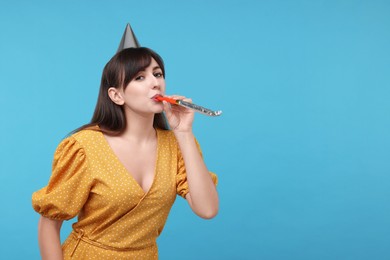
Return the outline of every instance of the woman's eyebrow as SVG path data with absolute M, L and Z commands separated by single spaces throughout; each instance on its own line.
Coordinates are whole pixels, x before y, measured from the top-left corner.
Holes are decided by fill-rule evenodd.
M 152 68 L 154 69 L 152 70 L 161 69 L 160 66 L 156 66 Z

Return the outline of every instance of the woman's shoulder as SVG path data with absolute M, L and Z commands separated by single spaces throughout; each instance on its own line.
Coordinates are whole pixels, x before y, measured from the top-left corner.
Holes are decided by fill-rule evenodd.
M 95 126 L 84 129 L 83 129 L 74 133 L 68 137 L 66 138 L 72 139 L 78 143 L 83 146 L 87 144 L 96 143 L 96 142 L 102 135 L 101 131 L 100 131 L 99 127 Z

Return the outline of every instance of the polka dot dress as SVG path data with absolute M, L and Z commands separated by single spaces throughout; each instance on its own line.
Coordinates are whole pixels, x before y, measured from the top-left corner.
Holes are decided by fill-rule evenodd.
M 58 146 L 54 156 L 52 175 L 47 186 L 33 194 L 32 201 L 34 209 L 43 216 L 51 219 L 62 220 L 68 220 L 78 215 L 78 221 L 72 225 L 73 230 L 62 246 L 65 259 L 158 259 L 156 239 L 162 231 L 168 215 L 177 194 L 183 197 L 189 192 L 187 182 L 184 162 L 174 135 L 171 131 L 157 129 L 157 136 L 158 140 L 156 168 L 153 182 L 149 191 L 145 192 L 130 174 L 116 156 L 97 126 L 95 129 L 81 131 L 63 140 Z M 214 173 L 210 173 L 215 185 L 218 179 Z

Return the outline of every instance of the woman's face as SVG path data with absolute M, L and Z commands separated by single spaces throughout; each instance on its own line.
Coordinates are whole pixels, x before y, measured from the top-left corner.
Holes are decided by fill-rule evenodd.
M 154 100 L 153 97 L 158 94 L 164 95 L 165 91 L 165 81 L 162 70 L 157 63 L 152 57 L 150 65 L 143 71 L 140 71 L 127 86 L 123 92 L 125 111 L 130 111 L 143 114 L 150 114 L 161 113 L 163 110 L 163 104 L 160 102 Z

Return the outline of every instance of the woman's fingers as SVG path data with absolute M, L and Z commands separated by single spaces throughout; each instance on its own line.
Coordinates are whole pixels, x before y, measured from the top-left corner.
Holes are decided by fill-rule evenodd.
M 187 131 L 191 130 L 194 115 L 194 111 L 193 110 L 179 105 L 169 104 L 168 102 L 164 101 L 163 100 L 164 109 L 167 120 L 172 130 L 183 131 Z M 165 96 L 176 100 L 181 100 L 190 103 L 192 103 L 192 99 L 179 95 L 172 95 L 170 96 Z
M 171 116 L 172 112 L 172 109 L 171 104 L 170 104 L 166 101 L 162 101 L 163 103 L 164 110 L 167 116 Z
M 177 128 L 179 124 L 180 120 L 175 114 L 175 106 L 173 106 L 169 103 L 167 101 L 163 101 L 164 113 L 165 111 L 166 118 L 171 129 L 173 130 Z

